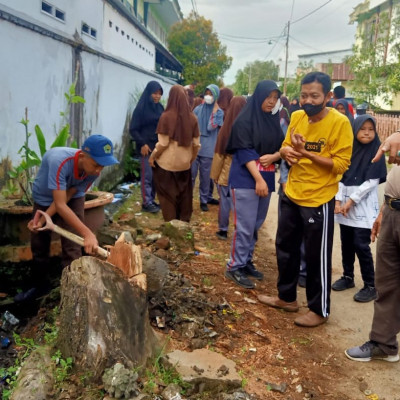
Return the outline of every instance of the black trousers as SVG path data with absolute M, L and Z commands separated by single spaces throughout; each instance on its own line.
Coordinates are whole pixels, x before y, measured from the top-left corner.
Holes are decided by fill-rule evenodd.
M 297 296 L 297 285 L 300 267 L 301 251 L 301 243 L 304 242 L 305 252 L 305 259 L 307 267 L 306 294 L 309 309 L 319 315 L 325 317 L 329 315 L 330 309 L 331 276 L 332 268 L 332 250 L 334 226 L 334 199 L 318 207 L 306 207 L 297 205 L 284 195 L 281 201 L 281 215 L 279 219 L 276 240 L 276 250 L 279 276 L 277 285 L 279 298 L 287 302 L 295 301 Z
M 359 260 L 361 273 L 364 284 L 370 287 L 374 287 L 374 266 L 373 257 L 370 248 L 371 238 L 370 240 L 371 230 L 366 228 L 358 228 L 340 224 L 340 231 L 342 255 L 343 275 L 354 279 L 354 268 L 355 256 L 356 254 Z

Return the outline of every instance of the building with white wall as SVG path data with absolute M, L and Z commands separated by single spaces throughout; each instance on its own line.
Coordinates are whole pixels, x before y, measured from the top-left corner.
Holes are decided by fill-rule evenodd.
M 25 139 L 24 127 L 20 123 L 27 106 L 30 132 L 37 123 L 44 133 L 48 144 L 52 142 L 61 123 L 60 111 L 65 111 L 66 103 L 64 95 L 78 73 L 76 92 L 87 100 L 84 105 L 77 104 L 72 107 L 70 115 L 71 137 L 81 144 L 88 135 L 98 132 L 107 136 L 115 143 L 116 153 L 122 159 L 124 147 L 129 141 L 127 127 L 136 100 L 149 80 L 158 80 L 164 88 L 164 99 L 168 96 L 169 89 L 180 77 L 182 66 L 168 50 L 165 43 L 166 35 L 170 26 L 182 18 L 177 0 L 28 0 L 0 0 L 0 42 L 3 56 L 0 65 L 0 91 L 2 95 L 0 103 L 0 189 L 4 182 L 7 168 L 20 162 L 19 150 Z M 30 146 L 37 152 L 38 148 L 34 135 L 30 138 Z

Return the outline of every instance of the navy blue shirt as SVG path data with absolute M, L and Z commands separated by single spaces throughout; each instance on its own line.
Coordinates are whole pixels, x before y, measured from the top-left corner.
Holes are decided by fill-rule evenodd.
M 246 166 L 248 162 L 253 160 L 257 162 L 260 157 L 254 149 L 239 149 L 234 152 L 229 178 L 229 183 L 232 188 L 254 189 L 256 185 L 253 177 Z M 275 165 L 273 164 L 266 169 L 262 167 L 259 163 L 257 163 L 261 175 L 267 184 L 269 192 L 275 191 Z

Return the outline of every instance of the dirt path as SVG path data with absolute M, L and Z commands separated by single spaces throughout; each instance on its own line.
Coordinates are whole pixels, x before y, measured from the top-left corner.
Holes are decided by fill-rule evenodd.
M 331 317 L 327 324 L 315 330 L 309 330 L 310 335 L 316 334 L 322 339 L 326 338 L 327 342 L 333 350 L 331 358 L 343 373 L 343 378 L 336 383 L 338 388 L 352 399 L 356 400 L 368 398 L 360 390 L 360 383 L 364 382 L 361 386 L 366 384 L 369 390 L 377 395 L 376 399 L 396 400 L 400 399 L 400 363 L 389 363 L 377 361 L 366 363 L 353 362 L 345 357 L 344 352 L 346 348 L 362 344 L 367 341 L 372 320 L 373 310 L 373 302 L 364 304 L 355 302 L 352 297 L 362 286 L 358 263 L 356 269 L 356 288 L 341 292 L 332 291 L 331 300 Z M 262 228 L 260 239 L 259 249 L 271 243 L 274 239 L 277 221 L 277 196 L 273 195 L 267 220 Z M 333 253 L 333 282 L 342 275 L 341 262 L 341 254 L 339 229 L 336 224 L 335 231 Z M 299 288 L 298 293 L 298 299 L 306 307 L 305 289 Z M 376 245 L 372 244 L 372 249 L 374 256 L 376 251 Z M 264 237 L 264 246 L 260 243 Z M 293 329 L 298 329 L 294 325 Z

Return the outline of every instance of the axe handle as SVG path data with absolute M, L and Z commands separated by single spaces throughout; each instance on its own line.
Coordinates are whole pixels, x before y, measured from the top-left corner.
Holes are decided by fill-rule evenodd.
M 61 236 L 62 236 L 83 247 L 84 245 L 84 239 L 81 237 L 58 226 L 54 224 L 54 226 L 53 231 Z M 109 253 L 108 251 L 100 247 L 98 247 L 96 251 L 98 255 L 104 258 L 108 257 Z

